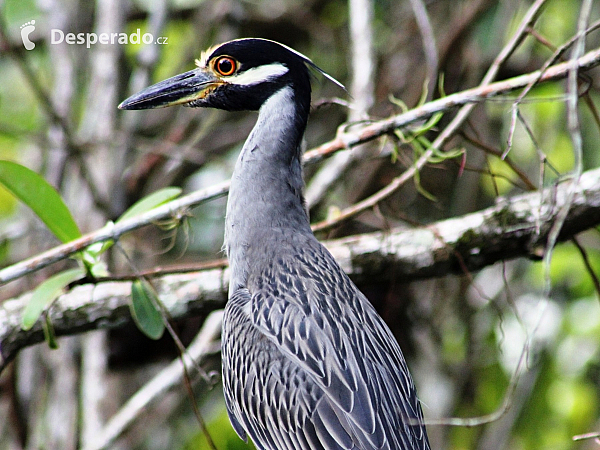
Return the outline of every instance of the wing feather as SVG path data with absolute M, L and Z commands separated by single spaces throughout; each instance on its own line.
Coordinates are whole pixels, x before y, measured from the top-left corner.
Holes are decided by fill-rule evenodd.
M 328 252 L 315 240 L 307 239 L 272 259 L 266 270 L 258 274 L 249 273 L 248 288 L 237 290 L 227 304 L 223 335 L 223 374 L 228 411 L 237 433 L 243 438 L 246 432 L 259 448 L 274 450 L 299 449 L 429 449 L 422 425 L 413 424 L 423 419 L 413 383 L 401 351 L 390 331 L 364 296 L 351 282 Z

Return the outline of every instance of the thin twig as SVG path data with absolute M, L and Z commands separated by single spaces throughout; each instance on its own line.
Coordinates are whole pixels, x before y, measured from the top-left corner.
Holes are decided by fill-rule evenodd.
M 586 250 L 581 244 L 575 235 L 571 239 L 571 240 L 580 253 L 584 264 L 589 275 L 592 280 L 595 290 L 600 299 L 600 281 L 593 268 L 590 260 Z
M 560 173 L 558 169 L 551 164 L 546 155 L 539 144 L 532 129 L 520 110 L 517 110 L 517 115 L 518 120 L 522 125 L 526 133 L 534 147 L 538 156 L 540 162 L 540 166 L 545 166 L 549 167 L 554 174 L 558 176 Z M 544 181 L 543 176 L 540 176 L 539 185 L 542 186 Z M 502 160 L 506 158 L 503 153 Z
M 540 71 L 540 76 L 543 75 L 546 70 L 562 57 L 563 53 L 577 41 L 578 36 L 573 37 L 560 47 L 555 48 L 530 27 L 527 31 L 537 39 L 554 50 L 553 54 L 545 62 Z M 512 147 L 512 142 L 515 130 L 517 119 L 517 111 L 519 106 L 523 101 L 526 96 L 539 81 L 540 80 L 532 80 L 525 88 L 513 104 L 511 112 L 511 125 L 509 129 L 507 140 L 507 146 L 503 156 L 504 157 L 509 153 Z M 597 21 L 588 28 L 585 32 L 586 35 L 599 28 L 600 28 L 600 21 Z
M 486 144 L 464 132 L 461 133 L 462 138 L 476 147 L 482 150 L 499 158 L 503 157 L 502 156 L 502 152 L 498 149 Z M 504 161 L 510 168 L 519 178 L 523 183 L 527 190 L 534 191 L 538 189 L 531 181 L 525 173 L 513 162 L 511 158 L 507 156 L 504 159 Z
M 425 424 L 431 426 L 450 426 L 473 427 L 484 425 L 498 420 L 504 416 L 512 406 L 513 398 L 515 392 L 521 375 L 526 369 L 526 362 L 531 343 L 531 338 L 528 338 L 521 352 L 516 369 L 511 377 L 510 381 L 505 393 L 502 404 L 499 408 L 492 413 L 476 417 L 461 418 L 455 417 L 451 418 L 433 419 L 429 419 L 425 420 Z
M 591 433 L 587 433 L 573 436 L 572 439 L 574 441 L 578 441 L 594 439 L 597 443 L 600 443 L 600 432 L 589 432 Z
M 567 81 L 567 125 L 573 146 L 574 162 L 574 168 L 570 176 L 573 180 L 573 188 L 569 190 L 567 201 L 558 212 L 556 220 L 549 234 L 543 258 L 545 271 L 545 291 L 548 295 L 551 288 L 550 267 L 553 250 L 561 230 L 569 212 L 576 188 L 583 172 L 583 158 L 582 139 L 578 113 L 578 76 L 579 70 L 575 61 L 585 52 L 585 41 L 587 25 L 592 5 L 592 0 L 583 0 L 578 23 L 578 39 L 574 46 L 573 53 L 569 66 Z
M 435 36 L 427 10 L 423 0 L 410 0 L 411 5 L 421 37 L 426 64 L 426 77 L 428 85 L 427 99 L 432 99 L 434 88 L 437 82 L 438 63 L 439 65 Z

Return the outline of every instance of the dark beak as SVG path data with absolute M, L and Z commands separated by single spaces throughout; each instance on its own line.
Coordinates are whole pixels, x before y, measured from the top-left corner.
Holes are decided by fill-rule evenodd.
M 151 109 L 189 103 L 193 101 L 205 98 L 208 94 L 223 82 L 213 74 L 202 68 L 197 68 L 155 84 L 130 97 L 122 102 L 118 107 L 119 109 L 130 110 Z

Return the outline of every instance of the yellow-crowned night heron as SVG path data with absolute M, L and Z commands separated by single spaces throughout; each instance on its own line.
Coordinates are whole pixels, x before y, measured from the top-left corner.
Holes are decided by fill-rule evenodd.
M 309 66 L 320 71 L 306 56 L 276 42 L 260 39 L 239 39 L 211 48 L 196 62 L 197 68 L 156 84 L 125 100 L 119 107 L 123 109 L 146 109 L 179 104 L 228 110 L 259 110 L 258 120 L 238 158 L 232 178 L 226 217 L 225 246 L 232 270 L 222 335 L 223 379 L 225 398 L 230 419 L 238 435 L 246 440 L 248 435 L 259 449 L 428 449 L 429 445 L 414 385 L 402 353 L 393 335 L 372 306 L 312 233 L 304 204 L 301 158 L 301 141 L 306 127 L 311 97 Z

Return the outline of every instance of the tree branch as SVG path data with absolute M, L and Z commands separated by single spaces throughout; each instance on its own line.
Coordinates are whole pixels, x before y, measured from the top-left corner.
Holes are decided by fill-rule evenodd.
M 415 122 L 425 119 L 438 112 L 451 110 L 458 106 L 477 102 L 525 87 L 534 80 L 542 82 L 566 77 L 575 64 L 581 72 L 600 64 L 600 49 L 596 49 L 575 60 L 551 66 L 543 72 L 537 71 L 506 80 L 470 89 L 438 99 L 399 115 L 363 126 L 356 126 L 349 130 L 342 130 L 335 139 L 306 153 L 304 159 L 305 163 L 315 163 L 331 153 L 367 142 Z M 161 206 L 137 217 L 114 224 L 110 224 L 77 240 L 56 247 L 33 257 L 0 270 L 0 286 L 8 282 L 64 259 L 94 243 L 119 238 L 122 234 L 172 216 L 178 212 L 198 205 L 209 200 L 225 195 L 229 188 L 229 181 L 197 191 Z M 407 169 L 407 176 L 411 173 L 411 169 Z
M 120 327 L 132 321 L 128 307 L 131 290 L 131 282 L 108 282 L 95 285 L 89 284 L 78 286 L 60 297 L 50 308 L 49 314 L 56 336 L 76 334 L 95 329 Z M 191 315 L 203 315 L 224 306 L 227 295 L 228 269 L 215 269 L 201 272 L 165 276 L 157 278 L 154 283 L 161 300 L 174 320 Z M 21 330 L 21 318 L 23 310 L 32 293 L 27 293 L 17 298 L 4 301 L 0 306 L 0 373 L 21 348 L 45 341 L 41 321 L 28 331 Z
M 325 243 L 344 270 L 358 282 L 371 283 L 398 277 L 405 282 L 421 278 L 437 277 L 469 270 L 477 270 L 500 261 L 516 257 L 541 258 L 550 231 L 558 214 L 572 195 L 569 211 L 558 238 L 563 241 L 585 230 L 600 224 L 600 168 L 583 173 L 577 186 L 571 179 L 538 192 L 528 193 L 508 198 L 499 198 L 495 206 L 464 216 L 442 221 L 417 229 L 373 233 L 331 241 Z M 91 329 L 117 327 L 131 321 L 128 306 L 131 286 L 129 282 L 104 282 L 79 286 L 58 299 L 49 312 L 57 335 L 77 334 Z M 173 319 L 203 314 L 223 307 L 227 298 L 228 268 L 219 268 L 183 274 L 157 276 L 155 282 L 160 297 Z M 18 298 L 5 301 L 0 307 L 0 371 L 11 361 L 20 349 L 43 341 L 43 331 L 40 322 L 27 332 L 20 328 L 21 314 L 31 295 L 26 294 Z

